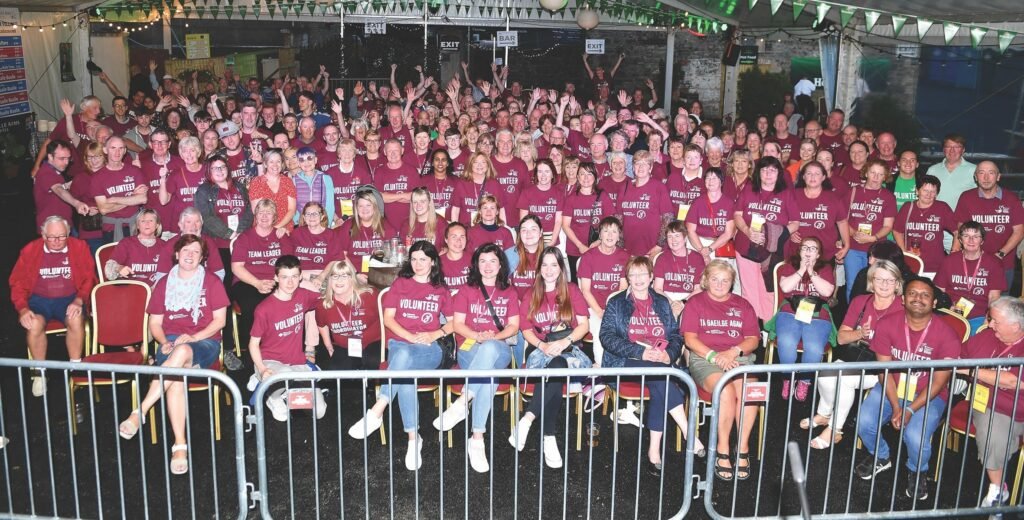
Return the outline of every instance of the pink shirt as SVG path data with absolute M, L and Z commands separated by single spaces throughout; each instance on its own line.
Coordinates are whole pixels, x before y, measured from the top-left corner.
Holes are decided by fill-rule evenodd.
M 169 173 L 166 180 L 166 187 L 171 199 L 165 208 L 170 208 L 169 212 L 170 222 L 162 219 L 163 229 L 177 233 L 179 231 L 178 222 L 181 212 L 188 207 L 194 207 L 194 196 L 197 189 L 206 179 L 206 167 L 202 166 L 198 172 L 191 172 L 183 165 Z
M 352 230 L 357 224 L 357 219 L 349 219 L 343 223 L 341 227 L 337 229 L 338 245 L 340 251 L 352 261 L 354 265 L 359 265 L 363 256 L 371 255 L 374 251 L 382 249 L 384 242 L 397 237 L 397 233 L 389 223 L 382 220 L 383 234 L 370 227 L 359 226 L 355 233 L 355 238 L 352 237 Z
M 625 185 L 617 200 L 618 209 L 623 218 L 624 240 L 626 251 L 633 255 L 644 255 L 657 244 L 661 227 L 662 216 L 675 214 L 674 208 L 669 198 L 668 192 L 664 185 L 653 180 L 649 180 L 645 185 L 639 187 L 631 183 Z
M 538 186 L 532 185 L 523 190 L 518 200 L 517 211 L 526 210 L 528 214 L 535 215 L 540 218 L 542 225 L 542 232 L 547 233 L 553 233 L 557 215 L 560 220 L 564 205 L 564 196 L 558 185 L 553 185 L 546 191 L 542 191 Z M 557 244 L 558 240 L 557 235 L 552 243 Z
M 462 288 L 454 297 L 453 306 L 453 312 L 465 315 L 465 325 L 474 332 L 499 332 L 500 330 L 495 323 L 479 287 L 467 287 Z M 496 314 L 502 324 L 507 326 L 509 318 L 513 316 L 518 317 L 520 312 L 520 297 L 512 286 L 503 290 L 493 287 L 486 287 Z
M 997 195 L 992 198 L 983 198 L 979 189 L 966 190 L 959 198 L 954 215 L 958 223 L 974 220 L 982 225 L 986 232 L 985 238 L 982 248 L 985 252 L 994 254 L 1004 246 L 1013 232 L 1013 227 L 1024 223 L 1024 209 L 1019 198 L 1010 190 L 999 188 Z M 1002 258 L 1003 269 L 1013 269 L 1016 262 L 1016 252 L 1014 251 Z
M 980 258 L 972 261 L 964 259 L 962 250 L 949 254 L 941 264 L 935 276 L 934 281 L 936 285 L 946 291 L 955 305 L 960 298 L 964 298 L 974 303 L 968 318 L 984 316 L 988 308 L 988 291 L 1003 291 L 1007 290 L 1005 274 L 1001 262 L 995 256 L 983 252 Z
M 460 290 L 465 287 L 468 280 L 468 275 L 470 270 L 471 254 L 465 251 L 461 258 L 457 260 L 452 260 L 446 256 L 441 257 L 441 270 L 448 288 L 453 291 Z
M 663 291 L 669 293 L 677 293 L 688 294 L 699 288 L 700 278 L 705 267 L 705 262 L 703 256 L 693 250 L 687 250 L 684 256 L 678 257 L 669 250 L 665 250 L 657 257 L 654 267 L 654 276 L 664 280 Z
M 33 294 L 45 298 L 63 298 L 76 293 L 76 288 L 72 279 L 67 248 L 59 252 L 52 252 L 44 247 L 38 272 L 38 280 L 33 288 Z
M 791 198 L 792 191 L 786 189 L 779 193 L 763 190 L 756 194 L 751 189 L 747 189 L 739 197 L 733 211 L 742 213 L 742 218 L 748 227 L 752 224 L 755 214 L 767 223 L 785 226 L 791 220 L 790 211 L 792 207 Z M 748 235 L 738 231 L 735 237 L 735 246 L 738 252 L 748 251 L 751 244 Z
M 500 226 L 492 231 L 487 230 L 481 223 L 470 227 L 467 234 L 468 243 L 467 246 L 467 253 L 486 243 L 492 242 L 499 246 L 503 250 L 515 246 L 515 241 L 510 230 L 504 226 Z
M 342 200 L 352 200 L 358 187 L 363 185 L 372 184 L 372 177 L 366 162 L 357 157 L 350 170 L 346 172 L 341 171 L 341 166 L 335 165 L 324 172 L 331 178 L 334 188 L 335 213 L 338 218 L 351 218 L 348 216 L 342 217 Z M 353 203 L 353 213 L 354 211 L 354 201 Z
M 532 295 L 525 298 L 520 306 L 520 323 L 521 329 L 532 328 L 535 334 L 542 339 L 551 331 L 553 327 L 563 323 L 558 311 L 559 306 L 556 300 L 556 291 L 545 292 L 544 298 L 539 307 L 531 312 L 530 306 Z M 577 316 L 589 317 L 589 308 L 578 286 L 571 282 L 567 284 L 572 312 L 572 318 L 565 324 L 574 329 L 578 324 Z
M 883 188 L 875 190 L 869 190 L 863 187 L 857 187 L 850 205 L 848 220 L 851 238 L 850 246 L 851 250 L 867 251 L 870 245 L 869 243 L 857 243 L 852 237 L 862 223 L 871 226 L 871 234 L 876 234 L 882 229 L 884 219 L 896 217 L 896 203 L 894 195 L 889 191 Z
M 604 217 L 615 215 L 615 203 L 608 192 L 601 191 L 599 203 L 596 195 L 582 195 L 575 191 L 566 196 L 563 211 L 563 217 L 570 217 L 571 219 L 569 227 L 581 243 L 587 244 L 591 227 L 596 227 Z M 566 253 L 570 256 L 580 256 L 580 250 L 572 240 L 566 242 Z
M 50 190 L 55 185 L 62 184 L 66 181 L 61 174 L 57 172 L 55 168 L 47 162 L 43 162 L 34 179 L 33 195 L 36 209 L 36 226 L 40 226 L 50 216 L 59 216 L 71 223 L 73 210 L 74 209 Z M 85 204 L 94 205 L 91 200 L 82 200 Z
M 316 235 L 312 234 L 307 226 L 299 226 L 291 233 L 290 238 L 294 255 L 299 258 L 302 270 L 323 270 L 329 262 L 342 257 L 339 239 L 336 230 L 327 229 Z
M 685 222 L 696 226 L 695 231 L 699 237 L 714 239 L 721 235 L 725 232 L 726 225 L 733 217 L 733 205 L 732 200 L 721 194 L 717 202 L 711 203 L 707 194 L 703 194 L 693 202 L 686 216 Z
M 984 359 L 1015 358 L 1024 357 L 1024 341 L 1018 341 L 1013 344 L 1008 345 L 997 338 L 993 329 L 987 329 L 974 335 L 963 347 L 962 358 L 969 359 Z M 1015 388 L 1007 389 L 996 389 L 991 385 L 977 380 L 976 383 L 989 389 L 987 407 L 990 411 L 994 405 L 995 411 L 1006 416 L 1013 416 L 1014 421 L 1019 422 L 1024 421 L 1024 392 L 1018 393 Z M 1003 370 L 1020 378 L 1020 365 L 1007 365 Z
M 799 232 L 803 237 L 812 236 L 818 238 L 823 244 L 822 258 L 831 259 L 835 256 L 837 250 L 836 241 L 840 238 L 837 226 L 841 222 L 847 220 L 847 205 L 839 200 L 833 193 L 823 190 L 817 198 L 811 199 L 807 197 L 804 190 L 798 188 L 792 192 L 793 209 L 789 217 L 799 223 Z M 793 254 L 800 245 L 789 241 L 786 245 L 785 251 L 787 256 Z
M 385 165 L 375 171 L 374 178 L 374 186 L 383 194 L 397 194 L 410 193 L 416 188 L 422 185 L 421 178 L 413 168 L 404 163 L 396 169 Z M 397 202 L 385 203 L 384 214 L 386 219 L 393 227 L 397 227 L 403 220 L 408 218 L 409 212 L 409 203 Z
M 146 246 L 135 236 L 129 236 L 116 243 L 111 257 L 118 265 L 130 267 L 133 273 L 123 279 L 140 281 L 150 285 L 154 284 L 154 277 L 159 271 L 160 260 L 166 249 L 165 243 L 157 237 L 153 246 Z
M 374 289 L 360 297 L 360 305 L 351 306 L 335 301 L 330 309 L 325 308 L 322 304 L 316 306 L 315 319 L 319 327 L 327 327 L 334 345 L 340 348 L 347 348 L 348 339 L 360 339 L 364 347 L 374 341 L 380 341 L 380 323 L 377 310 L 377 294 Z
M 285 254 L 292 254 L 292 249 L 290 239 L 286 234 L 282 239 L 277 237 L 276 232 L 272 231 L 265 237 L 260 236 L 255 229 L 251 228 L 242 233 L 235 241 L 231 255 L 232 262 L 243 262 L 247 270 L 259 280 L 274 280 L 275 272 L 274 264 L 279 257 Z M 241 282 L 236 277 L 235 284 Z
M 141 170 L 126 162 L 121 169 L 116 171 L 103 167 L 94 174 L 91 186 L 95 196 L 103 196 L 107 198 L 131 196 L 136 187 L 147 184 Z M 126 218 L 134 216 L 138 212 L 139 206 L 129 206 L 106 215 L 115 218 Z

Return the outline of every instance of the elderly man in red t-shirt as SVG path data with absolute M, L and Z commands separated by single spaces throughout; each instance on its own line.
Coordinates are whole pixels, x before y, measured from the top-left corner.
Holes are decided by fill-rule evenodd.
M 69 359 L 73 362 L 81 361 L 84 337 L 84 322 L 83 307 L 97 281 L 95 269 L 88 244 L 84 241 L 69 237 L 70 227 L 66 219 L 59 216 L 50 216 L 41 225 L 41 237 L 31 242 L 23 248 L 9 278 L 12 302 L 18 315 L 20 324 L 27 330 L 27 343 L 32 359 L 46 360 L 47 341 L 45 334 L 46 324 L 51 321 L 62 322 L 67 329 L 66 340 Z M 33 377 L 32 393 L 35 397 L 42 396 L 46 391 L 45 377 Z

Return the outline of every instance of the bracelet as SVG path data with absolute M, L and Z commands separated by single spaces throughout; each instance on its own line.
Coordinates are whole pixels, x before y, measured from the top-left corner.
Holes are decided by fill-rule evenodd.
M 715 357 L 717 356 L 717 352 L 713 350 L 709 350 L 705 357 L 706 361 L 711 362 L 712 362 Z
M 912 414 L 910 415 L 914 415 L 915 411 L 911 406 L 906 406 L 904 409 L 904 411 L 908 411 Z

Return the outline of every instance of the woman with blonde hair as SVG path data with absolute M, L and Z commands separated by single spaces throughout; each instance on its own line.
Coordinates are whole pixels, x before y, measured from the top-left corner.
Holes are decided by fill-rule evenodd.
M 254 179 L 249 185 L 249 192 L 250 202 L 253 206 L 263 199 L 269 199 L 274 201 L 278 212 L 274 227 L 283 228 L 290 232 L 294 229 L 295 224 L 294 219 L 297 205 L 295 184 L 292 180 L 284 171 L 284 158 L 280 150 L 273 148 L 263 153 L 263 173 Z M 304 222 L 300 217 L 299 226 Z
M 408 219 L 399 231 L 399 236 L 406 246 L 411 246 L 415 241 L 426 240 L 432 242 L 438 250 L 442 250 L 444 246 L 444 238 L 447 221 L 436 213 L 431 193 L 427 187 L 417 187 L 412 192 Z
M 468 225 L 473 223 L 474 215 L 484 195 L 491 195 L 501 204 L 502 210 L 500 215 L 502 221 L 507 221 L 506 215 L 504 211 L 505 201 L 505 191 L 497 180 L 497 172 L 489 156 L 480 152 L 474 152 L 469 157 L 466 164 L 466 172 L 461 181 L 456 183 L 452 196 L 451 207 L 451 220 L 461 222 Z
M 379 316 L 377 310 L 377 292 L 360 279 L 353 264 L 349 260 L 331 261 L 324 270 L 326 282 L 322 303 L 315 309 L 316 323 L 330 360 L 328 365 L 331 370 L 375 369 L 379 367 L 381 334 Z
M 379 193 L 375 188 L 369 187 L 358 189 L 354 197 L 355 218 L 347 219 L 338 230 L 339 246 L 346 256 L 355 265 L 363 266 L 363 257 L 369 257 L 374 251 L 382 249 L 385 241 L 397 236 L 397 232 L 384 218 L 382 210 L 382 200 Z

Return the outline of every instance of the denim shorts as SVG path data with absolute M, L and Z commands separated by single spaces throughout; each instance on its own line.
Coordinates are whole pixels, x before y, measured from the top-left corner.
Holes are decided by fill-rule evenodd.
M 189 343 L 193 352 L 193 367 L 204 368 L 209 368 L 219 359 L 221 346 L 219 340 L 209 339 L 194 341 Z M 157 346 L 154 356 L 157 365 L 162 365 L 174 350 L 173 348 L 167 354 L 163 354 L 161 346 Z M 180 335 L 167 335 L 167 340 L 172 343 Z
M 53 321 L 66 322 L 66 317 L 67 307 L 76 299 L 77 295 L 73 294 L 65 297 L 51 298 L 42 297 L 34 294 L 30 296 L 28 304 L 31 311 L 42 316 L 45 322 Z

